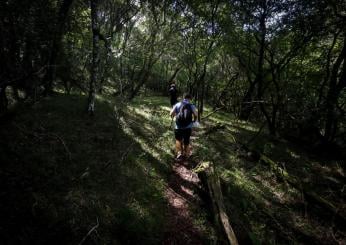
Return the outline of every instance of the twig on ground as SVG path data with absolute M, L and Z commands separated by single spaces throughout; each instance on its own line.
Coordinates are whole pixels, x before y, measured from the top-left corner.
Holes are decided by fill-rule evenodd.
M 71 153 L 64 141 L 60 136 L 54 133 L 49 134 L 57 138 L 62 144 L 68 156 L 69 161 L 72 161 L 72 158 Z
M 79 244 L 79 245 L 83 244 L 88 237 L 89 237 L 92 232 L 96 231 L 96 230 L 99 226 L 99 221 L 97 216 L 97 224 L 90 229 L 89 231 L 84 237 Z

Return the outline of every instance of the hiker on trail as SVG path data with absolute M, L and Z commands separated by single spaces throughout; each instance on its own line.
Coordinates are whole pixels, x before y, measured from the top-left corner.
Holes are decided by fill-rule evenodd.
M 176 117 L 175 127 L 176 151 L 177 155 L 176 160 L 180 160 L 185 157 L 190 157 L 191 154 L 190 149 L 190 138 L 192 130 L 193 123 L 197 120 L 197 112 L 196 107 L 192 104 L 190 102 L 193 97 L 189 94 L 184 94 L 184 99 L 180 102 L 174 105 L 173 109 L 171 110 L 170 114 L 172 118 Z
M 177 102 L 177 91 L 175 83 L 174 82 L 170 85 L 169 92 L 170 96 L 170 100 L 171 106 L 174 106 Z

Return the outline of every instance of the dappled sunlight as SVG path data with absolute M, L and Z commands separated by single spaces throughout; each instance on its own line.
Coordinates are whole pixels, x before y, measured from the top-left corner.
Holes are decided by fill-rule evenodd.
M 210 229 L 210 225 L 204 220 L 199 220 L 192 208 L 198 208 L 198 213 L 202 213 L 203 211 L 200 206 L 196 206 L 201 202 L 196 192 L 199 188 L 199 179 L 197 175 L 183 163 L 174 163 L 172 167 L 173 173 L 169 178 L 168 187 L 165 192 L 165 195 L 169 204 L 170 234 L 167 234 L 168 237 L 174 237 L 175 241 L 169 241 L 168 244 L 183 244 L 187 242 L 186 238 L 193 244 L 202 244 L 203 233 L 205 228 Z
M 66 0 L 36 1 L 5 0 L 0 2 L 0 181 L 1 211 L 0 244 L 54 244 L 176 245 L 267 244 L 272 245 L 297 244 L 346 245 L 346 171 L 346 80 L 346 0 L 324 1 L 253 0 L 215 1 Z
M 172 108 L 167 106 L 160 106 L 160 110 L 163 111 L 167 112 L 168 114 L 170 112 Z
M 130 127 L 126 127 L 124 130 L 125 133 L 138 143 L 140 144 L 143 150 L 154 157 L 158 162 L 162 163 L 163 159 L 162 160 L 160 152 L 154 149 L 148 144 L 146 140 L 139 137 L 136 134 Z
M 220 172 L 220 177 L 227 183 L 238 186 L 239 187 L 245 191 L 252 195 L 258 199 L 262 199 L 263 191 L 254 184 L 248 178 L 243 172 L 236 169 L 231 171 L 226 169 L 220 168 L 221 174 Z
M 230 132 L 234 133 L 238 133 L 241 131 L 239 129 L 231 126 L 227 126 L 227 128 Z
M 109 86 L 105 85 L 103 86 L 102 87 L 103 94 L 111 95 L 117 92 L 117 89 L 112 86 L 108 85 Z
M 96 208 L 100 219 L 107 220 L 109 228 L 116 227 L 114 233 L 122 241 L 140 241 L 141 237 L 152 233 L 156 229 L 160 229 L 166 240 L 183 233 L 186 237 L 193 236 L 197 241 L 206 234 L 212 234 L 212 228 L 204 216 L 208 212 L 201 207 L 200 191 L 202 187 L 198 177 L 188 162 L 177 164 L 173 161 L 174 149 L 174 135 L 168 106 L 163 105 L 164 99 L 157 98 L 152 104 L 148 98 L 145 105 L 135 102 L 123 107 L 116 107 L 113 114 L 109 97 L 103 95 L 95 101 L 100 114 L 83 124 L 83 115 L 77 111 L 83 108 L 84 97 L 75 95 L 66 98 L 63 94 L 55 98 L 47 101 L 48 105 L 38 104 L 33 107 L 32 115 L 26 119 L 34 121 L 26 125 L 21 114 L 17 120 L 17 130 L 29 140 L 41 148 L 45 147 L 54 149 L 45 164 L 38 163 L 31 168 L 41 169 L 43 165 L 51 172 L 57 173 L 52 180 L 46 181 L 50 187 L 57 181 L 64 189 L 62 182 L 70 184 L 71 188 L 57 193 L 64 198 L 64 204 L 67 208 L 64 215 L 70 215 L 74 219 L 71 227 L 80 226 L 85 228 L 96 222 L 89 210 Z M 221 181 L 226 209 L 231 214 L 235 212 L 247 223 L 249 228 L 260 239 L 275 239 L 265 232 L 272 227 L 261 222 L 274 222 L 275 227 L 282 227 L 289 232 L 308 232 L 309 236 L 317 237 L 319 232 L 323 233 L 325 228 L 311 215 L 304 208 L 307 202 L 299 189 L 294 188 L 275 174 L 275 170 L 262 161 L 252 158 L 252 148 L 270 158 L 282 169 L 302 182 L 314 185 L 315 189 L 322 188 L 319 194 L 331 201 L 339 201 L 342 191 L 333 187 L 342 184 L 343 172 L 340 162 L 319 161 L 283 141 L 273 141 L 265 134 L 255 139 L 247 150 L 241 146 L 259 130 L 253 125 L 238 122 L 222 113 L 226 127 L 217 118 L 219 112 L 202 122 L 202 126 L 194 131 L 192 136 L 193 160 L 196 164 L 202 161 L 213 161 Z M 33 209 L 34 214 L 48 202 L 42 192 L 32 196 L 37 206 Z M 64 172 L 68 176 L 67 180 L 60 178 L 59 174 Z M 152 239 L 162 242 L 162 237 L 152 235 Z M 48 212 L 60 214 L 64 212 L 53 209 Z M 133 237 L 126 236 L 132 232 L 139 232 Z M 36 122 L 36 114 L 40 116 L 40 121 Z M 324 176 L 318 179 L 313 175 Z M 77 131 L 74 125 L 79 125 Z M 34 179 L 34 184 L 40 183 Z M 163 226 L 165 222 L 170 224 Z M 202 218 L 197 217 L 202 214 Z
M 145 150 L 152 154 L 157 160 L 162 161 L 167 160 L 160 157 L 163 153 L 167 155 L 171 155 L 172 140 L 173 134 L 168 117 L 163 117 L 155 116 L 155 113 L 160 113 L 160 111 L 153 111 L 153 109 L 148 108 L 141 106 L 142 108 L 132 107 L 132 113 L 128 114 L 125 119 L 124 125 L 129 125 L 126 130 L 134 139 L 142 145 Z M 167 125 L 162 124 L 162 119 L 166 119 Z M 132 117 L 134 119 L 129 119 Z M 128 123 L 125 121 L 129 121 Z
M 252 132 L 257 132 L 258 130 L 258 128 L 257 127 L 252 125 L 249 122 L 248 124 L 236 122 L 232 122 L 231 126 L 235 127 L 239 127 L 241 129 L 246 130 Z

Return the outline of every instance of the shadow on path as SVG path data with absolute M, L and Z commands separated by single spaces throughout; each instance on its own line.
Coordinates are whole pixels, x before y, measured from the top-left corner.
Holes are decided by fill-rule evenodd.
M 200 208 L 202 201 L 198 195 L 198 193 L 201 189 L 201 184 L 197 174 L 192 171 L 193 166 L 187 161 L 181 162 L 174 162 L 172 168 L 173 172 L 170 177 L 167 189 L 165 191 L 165 196 L 168 202 L 168 223 L 167 225 L 163 244 L 205 244 L 206 240 L 203 239 L 203 232 L 194 224 L 192 216 L 192 209 Z

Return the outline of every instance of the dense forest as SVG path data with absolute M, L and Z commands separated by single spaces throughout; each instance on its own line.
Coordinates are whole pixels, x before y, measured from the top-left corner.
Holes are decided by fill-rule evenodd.
M 52 0 L 2 0 L 0 4 L 0 186 L 1 204 L 0 244 L 296 244 L 346 244 L 345 166 L 346 152 L 346 2 L 341 0 Z M 192 130 L 192 158 L 181 163 L 174 160 L 174 136 L 167 88 L 174 82 L 180 99 L 184 93 L 191 93 L 201 127 Z

